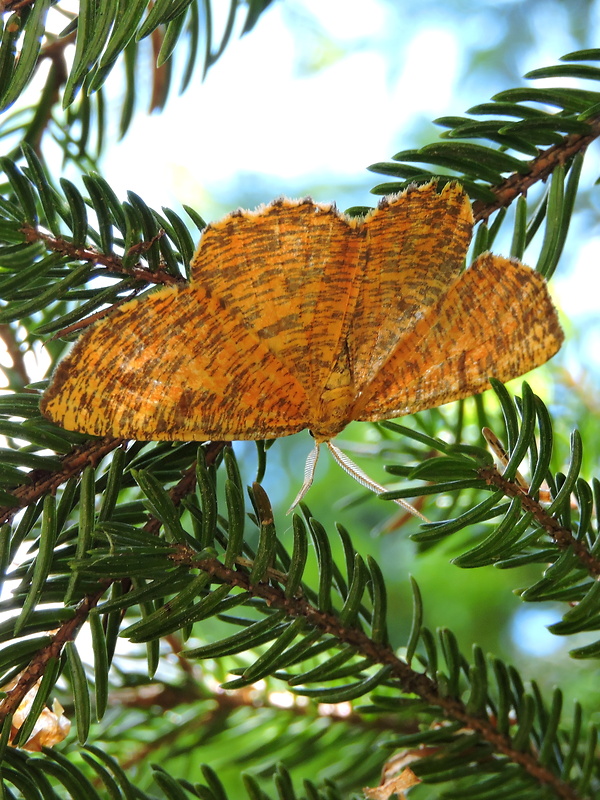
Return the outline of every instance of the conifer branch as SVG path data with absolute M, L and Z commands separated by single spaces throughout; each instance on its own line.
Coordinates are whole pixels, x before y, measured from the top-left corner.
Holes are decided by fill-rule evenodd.
M 75 639 L 79 630 L 106 591 L 116 581 L 108 579 L 103 582 L 102 589 L 85 597 L 79 604 L 74 616 L 62 624 L 54 635 L 51 643 L 39 650 L 34 656 L 28 666 L 23 672 L 17 683 L 0 704 L 0 727 L 5 717 L 17 709 L 27 693 L 43 674 L 45 667 L 51 658 L 59 657 L 65 644 Z M 175 505 L 180 505 L 181 499 L 195 489 L 195 463 L 185 472 L 181 480 L 169 492 L 171 499 Z M 214 442 L 207 448 L 206 463 L 211 465 L 226 443 Z M 88 448 L 79 453 L 79 472 L 91 463 L 92 457 Z M 163 523 L 152 516 L 144 530 L 157 533 Z M 105 446 L 114 445 L 113 449 L 125 441 L 121 439 L 106 440 Z M 123 582 L 123 594 L 130 590 L 132 583 L 129 578 Z M 94 455 L 98 460 L 111 450 L 107 450 L 102 456 Z M 73 474 L 67 474 L 60 482 L 69 478 Z M 0 509 L 1 514 L 6 509 Z M 49 490 L 45 489 L 43 495 Z
M 182 477 L 175 486 L 169 490 L 169 495 L 174 505 L 179 506 L 184 497 L 190 494 L 195 490 L 196 484 L 196 460 L 185 470 Z M 228 443 L 227 442 L 213 441 L 205 448 L 205 457 L 207 465 L 213 464 L 217 457 Z M 144 528 L 145 531 L 152 533 L 157 534 L 162 526 L 162 522 L 156 516 L 151 516 Z
M 487 220 L 491 214 L 503 207 L 508 207 L 516 198 L 526 193 L 529 188 L 540 181 L 546 180 L 557 166 L 564 164 L 577 154 L 584 151 L 591 143 L 600 136 L 600 117 L 589 121 L 590 132 L 585 134 L 570 134 L 564 137 L 563 141 L 543 151 L 529 163 L 530 169 L 527 173 L 515 172 L 501 184 L 489 187 L 497 199 L 493 202 L 478 200 L 473 203 L 473 211 L 475 222 Z
M 66 643 L 75 639 L 81 627 L 87 619 L 91 610 L 95 607 L 105 592 L 105 587 L 102 590 L 83 599 L 77 608 L 73 617 L 62 624 L 58 630 L 53 636 L 51 642 L 36 653 L 27 667 L 20 676 L 15 686 L 7 692 L 6 696 L 0 703 L 0 726 L 6 717 L 14 713 L 19 707 L 26 695 L 43 676 L 46 668 L 51 659 L 59 658 Z
M 197 560 L 196 553 L 182 545 L 170 558 L 178 564 L 187 563 L 191 567 L 201 569 L 222 581 L 239 588 L 265 600 L 269 608 L 282 609 L 291 617 L 303 617 L 314 627 L 355 649 L 357 653 L 375 663 L 390 667 L 392 675 L 397 678 L 404 693 L 416 694 L 428 703 L 441 709 L 446 717 L 458 721 L 491 744 L 496 750 L 524 769 L 541 784 L 549 786 L 562 800 L 577 800 L 578 796 L 575 790 L 539 763 L 534 753 L 514 749 L 509 737 L 498 730 L 490 720 L 471 714 L 459 698 L 447 696 L 441 693 L 437 684 L 425 674 L 416 672 L 404 661 L 397 656 L 389 645 L 375 642 L 358 627 L 344 627 L 336 615 L 321 611 L 313 605 L 303 596 L 288 598 L 280 588 L 268 583 L 251 584 L 248 572 L 227 568 L 216 558 Z
M 27 242 L 42 241 L 49 251 L 60 253 L 73 261 L 91 262 L 105 268 L 108 273 L 118 273 L 151 283 L 166 285 L 177 285 L 185 282 L 183 277 L 168 273 L 161 269 L 157 270 L 151 270 L 138 263 L 132 267 L 124 267 L 122 258 L 114 254 L 107 255 L 94 248 L 86 247 L 78 247 L 66 239 L 54 237 L 41 231 L 32 225 L 24 224 L 21 229 Z M 165 233 L 161 231 L 149 240 L 138 243 L 128 250 L 127 255 L 136 254 L 143 254 Z
M 486 466 L 477 470 L 480 477 L 489 485 L 495 486 L 503 491 L 506 496 L 520 498 L 523 510 L 532 514 L 535 519 L 554 541 L 559 548 L 563 550 L 571 548 L 590 575 L 596 576 L 600 575 L 600 562 L 589 550 L 585 545 L 584 541 L 575 537 L 571 531 L 561 525 L 556 518 L 549 514 L 539 502 L 528 494 L 522 486 L 514 480 L 503 477 L 495 466 Z
M 125 440 L 120 438 L 106 437 L 101 440 L 95 440 L 82 446 L 77 446 L 62 458 L 62 469 L 56 472 L 40 469 L 33 470 L 28 473 L 29 482 L 21 485 L 9 492 L 15 499 L 14 505 L 0 507 L 0 524 L 7 522 L 16 514 L 18 510 L 38 500 L 46 494 L 55 492 L 58 487 L 72 477 L 81 473 L 88 466 L 95 466 L 109 453 L 124 444 Z

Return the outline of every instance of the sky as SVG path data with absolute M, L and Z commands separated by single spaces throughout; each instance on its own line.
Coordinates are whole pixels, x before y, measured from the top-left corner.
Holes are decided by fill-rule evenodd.
M 364 170 L 368 164 L 390 157 L 401 142 L 399 132 L 417 115 L 437 116 L 449 109 L 459 59 L 458 44 L 450 32 L 434 25 L 418 31 L 404 47 L 402 73 L 394 76 L 380 49 L 391 13 L 387 5 L 374 0 L 318 3 L 313 0 L 295 0 L 287 6 L 278 2 L 266 11 L 251 34 L 233 41 L 222 58 L 210 69 L 203 84 L 197 80 L 183 96 L 170 98 L 166 114 L 137 118 L 130 136 L 112 151 L 106 165 L 126 189 L 132 178 L 145 198 L 163 204 L 170 193 L 174 202 L 215 203 L 232 186 L 243 184 L 245 177 L 260 176 L 253 194 L 257 203 L 272 199 L 271 194 L 261 194 L 262 185 L 275 194 L 313 191 L 316 200 L 346 202 L 337 193 L 332 196 L 332 186 L 350 184 L 354 191 L 349 200 L 372 202 L 367 190 L 378 180 Z M 163 144 L 160 161 L 148 173 L 145 149 L 139 147 L 140 139 Z M 446 65 L 442 73 L 435 62 L 425 62 L 418 54 L 429 48 L 445 52 Z M 296 16 L 304 21 L 304 30 L 292 26 Z

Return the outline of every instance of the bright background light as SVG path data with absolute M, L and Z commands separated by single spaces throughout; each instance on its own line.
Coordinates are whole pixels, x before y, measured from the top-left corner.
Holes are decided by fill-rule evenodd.
M 183 96 L 168 99 L 167 113 L 149 118 L 139 113 L 127 138 L 109 152 L 105 165 L 123 191 L 132 188 L 131 179 L 149 203 L 211 202 L 219 214 L 218 200 L 226 201 L 239 190 L 256 202 L 269 201 L 274 194 L 312 193 L 320 202 L 335 199 L 342 208 L 345 202 L 373 203 L 367 192 L 379 179 L 365 171 L 366 165 L 389 157 L 409 141 L 401 135 L 421 117 L 432 118 L 450 111 L 460 60 L 459 44 L 453 32 L 427 22 L 396 44 L 396 60 L 390 60 L 389 29 L 398 25 L 397 12 L 389 4 L 370 0 L 366 2 L 316 2 L 309 0 L 277 3 L 265 12 L 251 34 L 233 41 L 222 58 L 209 71 L 203 84 L 196 80 Z M 160 155 L 149 172 L 147 152 L 158 147 Z M 438 57 L 430 58 L 431 53 L 443 54 L 443 71 Z

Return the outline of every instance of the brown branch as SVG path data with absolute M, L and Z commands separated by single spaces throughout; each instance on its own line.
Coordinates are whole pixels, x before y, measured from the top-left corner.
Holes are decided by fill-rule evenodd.
M 8 691 L 6 696 L 0 704 L 0 724 L 10 715 L 16 711 L 27 693 L 43 675 L 46 667 L 51 659 L 60 657 L 63 648 L 66 643 L 74 640 L 78 632 L 92 610 L 105 592 L 104 587 L 101 591 L 87 597 L 81 602 L 72 618 L 61 625 L 49 644 L 37 652 L 12 689 Z
M 525 491 L 517 482 L 503 477 L 495 466 L 478 468 L 477 473 L 487 484 L 501 489 L 507 497 L 519 497 L 524 511 L 531 513 L 540 526 L 546 531 L 560 549 L 566 549 L 571 548 L 583 566 L 591 575 L 596 576 L 600 575 L 600 561 L 592 555 L 582 540 L 575 537 L 571 531 L 561 525 L 556 518 L 549 514 L 545 508 Z
M 28 242 L 42 241 L 48 250 L 62 254 L 74 261 L 87 261 L 105 267 L 107 271 L 128 276 L 151 283 L 169 285 L 175 285 L 185 283 L 185 279 L 181 276 L 175 276 L 161 269 L 152 271 L 143 266 L 139 263 L 130 268 L 124 267 L 122 258 L 113 254 L 107 255 L 93 248 L 79 247 L 65 239 L 51 236 L 28 224 L 24 224 L 21 230 Z M 160 232 L 149 241 L 139 243 L 131 247 L 128 253 L 142 253 L 147 251 L 165 232 Z
M 494 212 L 503 207 L 507 207 L 519 196 L 525 194 L 527 190 L 536 183 L 546 179 L 558 165 L 565 163 L 578 153 L 584 151 L 590 143 L 600 136 L 600 117 L 589 122 L 590 132 L 586 134 L 571 134 L 564 137 L 563 141 L 543 151 L 536 158 L 529 162 L 530 171 L 525 174 L 514 173 L 500 184 L 490 187 L 497 199 L 492 202 L 478 200 L 473 203 L 473 213 L 476 222 L 486 220 Z
M 498 731 L 491 720 L 470 714 L 465 705 L 459 698 L 447 696 L 441 693 L 436 683 L 425 674 L 416 672 L 396 655 L 390 646 L 375 642 L 358 627 L 345 627 L 335 615 L 321 611 L 314 606 L 303 596 L 288 598 L 280 588 L 267 583 L 251 584 L 247 571 L 229 569 L 216 559 L 197 560 L 193 551 L 182 546 L 171 558 L 178 563 L 187 563 L 192 567 L 204 570 L 221 581 L 240 588 L 256 597 L 264 599 L 269 607 L 283 610 L 291 617 L 303 617 L 313 627 L 354 648 L 358 653 L 372 662 L 390 667 L 391 673 L 399 682 L 404 693 L 416 694 L 428 703 L 441 709 L 445 716 L 458 721 L 491 744 L 496 750 L 524 769 L 541 784 L 549 786 L 562 800 L 578 800 L 574 789 L 537 761 L 534 754 L 517 750 L 512 746 L 510 737 Z
M 56 472 L 40 469 L 33 470 L 28 473 L 29 483 L 23 484 L 9 492 L 16 499 L 13 505 L 0 507 L 0 524 L 7 522 L 16 514 L 18 510 L 36 501 L 45 494 L 55 492 L 59 485 L 76 475 L 81 473 L 88 465 L 95 466 L 110 452 L 124 444 L 125 440 L 120 438 L 105 437 L 104 439 L 85 444 L 72 450 L 62 458 L 62 468 Z
M 28 7 L 34 4 L 35 0 L 0 0 L 0 13 L 4 13 L 10 11 L 16 13 L 18 13 L 24 10 Z
M 155 28 L 151 35 L 151 42 L 153 53 L 152 63 L 146 69 L 152 71 L 152 92 L 148 111 L 151 113 L 156 110 L 162 110 L 166 101 L 170 82 L 169 78 L 170 74 L 171 66 L 168 62 L 163 63 L 160 67 L 156 65 L 158 57 L 165 35 L 165 29 L 159 28 Z

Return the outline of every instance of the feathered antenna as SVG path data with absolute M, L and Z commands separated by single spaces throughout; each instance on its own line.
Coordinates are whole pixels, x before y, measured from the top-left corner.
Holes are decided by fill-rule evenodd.
M 365 472 L 334 444 L 328 440 L 326 444 L 334 459 L 343 470 L 363 486 L 378 495 L 388 490 L 368 476 Z M 317 442 L 307 458 L 303 483 L 299 492 L 287 513 L 291 512 L 303 498 L 312 484 L 319 454 L 319 443 Z M 403 499 L 393 499 L 393 501 L 409 513 L 426 522 L 430 521 L 414 507 Z

